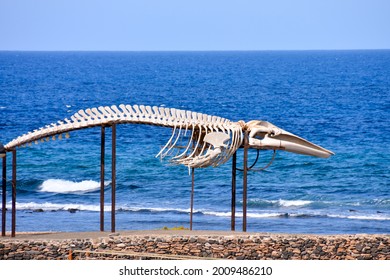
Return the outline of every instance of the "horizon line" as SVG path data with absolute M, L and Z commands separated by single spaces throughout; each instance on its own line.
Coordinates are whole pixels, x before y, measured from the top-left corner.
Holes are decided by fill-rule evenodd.
M 298 51 L 296 52 L 305 51 L 379 51 L 390 50 L 390 48 L 362 48 L 338 49 L 333 49 L 258 49 L 260 50 L 252 49 L 242 49 L 220 50 L 162 50 L 88 50 L 84 49 L 80 50 L 75 49 L 73 50 L 44 50 L 46 49 L 38 50 L 18 49 L 14 50 L 4 50 L 0 49 L 0 52 L 277 52 L 281 52 L 285 51 L 287 52 Z

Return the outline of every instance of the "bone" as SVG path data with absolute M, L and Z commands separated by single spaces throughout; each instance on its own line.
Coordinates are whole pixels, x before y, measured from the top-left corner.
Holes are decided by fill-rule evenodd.
M 141 114 L 143 117 L 145 122 L 150 122 L 151 120 L 151 115 L 149 115 L 149 114 L 146 110 L 144 105 L 140 105 L 139 107 Z
M 91 121 L 92 124 L 99 124 L 100 122 L 100 120 L 99 115 L 95 114 L 92 110 L 97 108 L 95 108 L 89 109 L 89 108 L 85 110 L 85 112 L 89 117 Z
M 166 144 L 155 157 L 157 158 L 158 157 L 162 154 L 165 149 L 169 146 L 172 141 L 172 140 L 174 137 L 176 131 L 176 127 L 175 125 L 172 133 L 172 134 L 170 138 Z
M 152 108 L 155 116 L 157 116 L 159 119 L 161 117 L 159 109 L 157 106 L 153 106 Z
M 191 136 L 188 142 L 185 151 L 180 154 L 172 158 L 174 160 L 183 158 L 186 154 L 187 152 L 190 148 L 192 144 L 192 140 L 194 135 L 195 127 L 195 125 L 193 124 L 191 124 L 192 126 L 191 132 L 192 130 Z
M 199 113 L 196 113 L 197 118 L 196 119 L 199 123 L 203 123 L 203 114 Z
M 163 119 L 161 115 L 158 107 L 157 106 L 153 106 L 152 108 L 153 114 L 152 114 L 154 117 L 154 121 L 156 124 L 163 125 Z
M 179 110 L 179 112 L 180 118 L 187 121 L 186 112 L 185 110 Z
M 205 155 L 196 157 L 190 162 L 186 165 L 189 167 L 197 168 L 210 166 L 217 158 L 221 153 L 221 148 L 217 148 L 213 150 L 209 150 Z
M 71 118 L 73 124 L 78 124 L 79 122 L 79 120 L 73 115 L 69 118 Z
M 172 143 L 174 144 L 170 144 L 170 146 L 167 150 L 166 152 L 161 155 L 162 157 L 163 158 L 167 156 L 174 146 L 175 146 L 181 135 L 182 128 L 180 125 L 179 132 L 178 131 L 177 136 L 174 142 Z M 174 134 L 173 132 L 172 137 Z
M 96 108 L 92 108 L 91 110 L 96 117 L 102 121 L 104 120 L 104 115 Z
M 171 108 L 170 111 L 170 118 L 172 122 L 176 125 L 178 124 L 177 115 L 176 117 L 176 112 L 177 110 L 173 108 Z
M 168 121 L 165 111 L 165 109 L 161 107 L 159 107 L 158 110 L 159 110 L 159 114 L 161 118 L 161 123 L 164 125 L 168 125 Z
M 128 105 L 126 105 L 126 108 L 130 114 L 130 116 L 131 120 L 136 121 L 138 120 L 138 117 L 136 115 L 135 111 L 134 111 L 132 106 Z
M 193 149 L 191 154 L 181 159 L 177 160 L 175 162 L 184 163 L 192 158 L 195 154 L 200 143 L 201 138 L 202 134 L 202 129 L 201 125 L 197 125 L 198 129 L 199 127 L 198 137 L 196 141 L 195 147 Z
M 192 112 L 190 111 L 186 111 L 186 117 L 187 121 L 191 122 L 192 120 Z
M 225 119 L 219 117 L 188 111 L 171 108 L 153 106 L 153 107 L 141 105 L 128 105 L 120 104 L 119 108 L 114 105 L 110 107 L 106 106 L 102 107 L 80 110 L 67 119 L 62 120 L 21 136 L 10 142 L 7 146 L 14 145 L 23 145 L 32 141 L 38 140 L 42 141 L 52 139 L 62 139 L 62 133 L 65 133 L 65 138 L 69 137 L 69 131 L 86 127 L 106 124 L 112 121 L 133 123 L 131 122 L 155 124 L 170 127 L 172 128 L 172 133 L 169 139 L 165 145 L 155 157 L 161 156 L 161 158 L 169 157 L 171 162 L 178 164 L 182 164 L 192 167 L 205 167 L 213 165 L 217 166 L 222 162 L 226 162 L 229 158 L 241 144 L 242 140 L 242 130 L 240 126 Z M 217 147 L 208 141 L 206 135 L 217 132 L 224 133 L 230 137 L 228 142 L 222 147 Z M 187 132 L 191 130 L 190 134 Z
M 78 111 L 79 115 L 81 115 L 88 124 L 92 124 L 94 123 L 92 118 L 88 115 L 86 114 L 84 110 L 80 110 Z
M 119 118 L 118 117 L 114 111 L 108 106 L 105 106 L 104 108 L 106 112 L 107 112 L 110 117 L 111 120 L 115 120 Z
M 157 117 L 150 106 L 145 106 L 146 113 L 149 117 L 151 123 L 157 123 Z
M 202 114 L 202 118 L 204 123 L 208 123 L 208 117 L 210 117 L 206 114 Z
M 203 141 L 201 151 L 200 150 L 199 155 L 202 155 L 203 154 L 205 149 L 208 144 L 207 143 Z M 204 131 L 203 135 L 207 135 L 208 133 L 208 127 L 206 126 L 204 127 Z
M 164 108 L 165 115 L 167 120 L 167 124 L 170 125 L 174 125 L 174 124 L 171 113 L 170 108 Z
M 129 112 L 124 104 L 120 104 L 119 107 L 122 111 L 123 117 L 123 118 L 127 120 L 129 116 L 130 113 Z
M 141 120 L 145 117 L 144 116 L 140 110 L 138 106 L 139 105 L 133 105 L 133 108 L 139 120 Z
M 117 118 L 122 119 L 120 118 L 124 118 L 124 116 L 123 112 L 122 112 L 118 109 L 116 105 L 112 105 L 111 108 L 114 112 L 114 114 Z
M 197 113 L 195 112 L 190 112 L 191 114 L 191 121 L 195 123 L 197 123 Z
M 98 107 L 98 109 L 101 113 L 103 115 L 103 119 L 104 119 L 103 123 L 107 123 L 109 121 L 113 119 L 113 118 L 110 112 L 106 110 L 106 108 L 102 106 Z

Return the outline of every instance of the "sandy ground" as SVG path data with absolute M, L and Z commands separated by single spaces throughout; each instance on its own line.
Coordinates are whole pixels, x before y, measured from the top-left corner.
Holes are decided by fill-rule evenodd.
M 192 230 L 194 231 L 186 230 L 134 230 L 132 231 L 118 231 L 114 233 L 108 231 L 102 232 L 98 231 L 88 232 L 22 232 L 16 233 L 16 238 L 11 238 L 15 240 L 20 239 L 34 240 L 43 239 L 47 240 L 64 239 L 76 239 L 99 238 L 113 236 L 157 236 L 168 236 L 181 235 L 188 236 L 224 236 L 243 235 L 247 236 L 255 233 L 250 233 L 227 231 L 204 231 Z M 5 237 L 0 237 L 0 240 L 5 239 L 11 239 L 10 234 L 8 231 Z
M 268 236 L 283 236 L 287 237 L 298 236 L 302 237 L 306 236 L 317 237 L 322 237 L 336 236 L 340 237 L 345 236 L 376 236 L 374 235 L 365 234 L 349 235 L 325 235 L 303 234 L 295 234 L 273 233 L 250 232 L 230 231 L 217 231 L 195 230 L 192 231 L 188 230 L 134 230 L 132 231 L 118 231 L 114 233 L 108 231 L 102 232 L 98 231 L 88 232 L 22 232 L 16 233 L 16 238 L 11 238 L 8 231 L 6 237 L 0 236 L 0 241 L 5 239 L 22 240 L 55 240 L 78 239 L 91 239 L 115 236 L 214 236 L 218 237 L 225 236 L 249 236 L 253 235 Z M 389 236 L 387 235 L 377 235 L 380 236 Z

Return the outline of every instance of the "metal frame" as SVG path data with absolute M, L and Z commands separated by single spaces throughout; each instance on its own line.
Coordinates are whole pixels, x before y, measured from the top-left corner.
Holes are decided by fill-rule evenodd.
M 103 125 L 101 128 L 101 152 L 100 171 L 100 231 L 104 231 L 104 190 L 105 170 L 105 128 Z
M 6 234 L 6 192 L 6 182 L 7 184 L 6 177 L 6 157 L 5 155 L 2 159 L 2 236 L 5 236 Z
M 191 191 L 190 208 L 190 230 L 194 229 L 193 228 L 193 218 L 194 200 L 194 191 L 195 177 L 194 173 L 195 169 L 193 168 L 191 168 L 191 179 L 192 177 L 191 183 L 192 181 L 191 187 Z
M 11 212 L 12 210 L 11 217 L 11 237 L 15 237 L 16 229 L 16 170 L 17 172 L 16 163 L 16 149 L 12 150 L 12 200 Z
M 237 171 L 236 162 L 236 151 L 233 155 L 232 160 L 232 179 L 231 202 L 231 230 L 234 231 L 235 231 L 235 219 L 236 201 L 236 169 Z
M 247 180 L 248 172 L 256 163 L 258 158 L 258 154 L 255 163 L 248 167 L 249 132 L 245 131 L 243 145 L 242 147 L 244 152 L 243 159 L 243 169 L 237 168 L 237 153 L 235 152 L 232 157 L 231 200 L 231 230 L 236 231 L 236 180 L 237 170 L 243 172 L 243 202 L 242 209 L 243 213 L 242 228 L 243 233 L 247 231 Z M 115 232 L 116 228 L 116 142 L 116 125 L 115 123 L 111 125 L 112 134 L 111 149 L 112 156 L 111 171 L 112 180 L 111 181 L 111 232 Z M 105 126 L 101 125 L 101 130 L 100 181 L 100 231 L 104 231 L 104 198 L 105 160 L 105 135 L 106 137 Z M 10 151 L 12 154 L 12 183 L 11 222 L 11 237 L 15 237 L 16 229 L 16 171 L 17 173 L 16 165 L 17 161 L 16 154 L 16 148 Z M 6 156 L 4 156 L 2 160 L 2 236 L 6 236 L 6 186 L 7 182 L 6 177 Z M 194 191 L 195 183 L 195 168 L 191 168 L 191 187 L 190 210 L 190 230 L 193 230 Z M 275 156 L 275 153 L 269 165 L 263 168 L 255 171 L 263 170 L 271 164 Z
M 116 124 L 113 124 L 112 127 L 112 184 L 111 205 L 111 232 L 115 232 L 115 226 L 116 228 L 115 222 L 116 222 L 115 218 L 116 200 Z

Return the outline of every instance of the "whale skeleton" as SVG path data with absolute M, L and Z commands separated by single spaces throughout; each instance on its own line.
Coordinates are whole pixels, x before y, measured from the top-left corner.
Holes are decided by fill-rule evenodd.
M 234 122 L 224 118 L 189 111 L 163 107 L 138 105 L 126 105 L 122 104 L 118 106 L 101 106 L 97 108 L 89 108 L 85 110 L 80 110 L 70 117 L 32 131 L 22 135 L 7 143 L 4 147 L 6 151 L 11 151 L 18 147 L 49 140 L 62 139 L 62 135 L 68 138 L 71 131 L 100 126 L 110 126 L 114 124 L 124 124 L 128 123 L 152 125 L 172 128 L 172 135 L 156 156 L 162 159 L 167 158 L 170 163 L 184 165 L 190 168 L 200 168 L 212 166 L 216 167 L 227 162 L 236 151 L 243 145 L 245 135 L 248 135 L 248 148 L 263 150 L 284 150 L 289 152 L 325 158 L 330 157 L 334 153 L 280 128 L 268 122 L 255 120 L 246 123 L 242 121 Z

